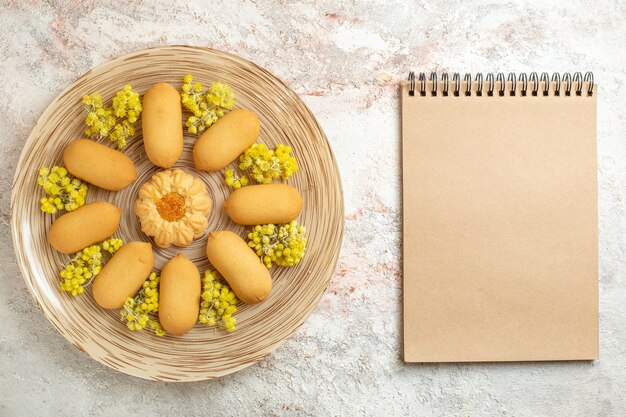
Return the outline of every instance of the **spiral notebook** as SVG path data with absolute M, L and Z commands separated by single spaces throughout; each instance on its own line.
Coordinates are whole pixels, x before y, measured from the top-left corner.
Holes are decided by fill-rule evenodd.
M 596 139 L 596 90 L 592 74 L 516 74 L 440 75 L 412 74 L 402 85 L 403 209 L 403 287 L 404 361 L 409 362 L 438 362 L 592 360 L 598 358 L 598 265 Z

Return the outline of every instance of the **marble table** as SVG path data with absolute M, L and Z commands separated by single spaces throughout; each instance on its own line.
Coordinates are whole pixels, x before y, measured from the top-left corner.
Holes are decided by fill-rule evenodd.
M 423 2 L 394 0 L 352 1 L 228 1 L 122 2 L 62 0 L 4 1 L 0 6 L 0 368 L 0 416 L 260 415 L 335 416 L 381 415 L 444 416 L 616 416 L 626 415 L 626 52 L 626 8 L 622 1 L 513 1 L 469 2 L 457 0 Z M 238 373 L 217 380 L 183 384 L 150 382 L 118 373 L 90 359 L 67 342 L 43 316 L 24 285 L 14 256 L 9 227 L 9 207 L 12 179 L 21 150 L 38 117 L 56 95 L 87 70 L 114 57 L 143 48 L 171 44 L 187 44 L 221 49 L 248 58 L 280 77 L 304 99 L 325 130 L 337 158 L 345 192 L 345 238 L 337 270 L 316 311 L 288 342 L 266 359 Z M 400 185 L 399 83 L 410 69 L 448 71 L 593 71 L 598 85 L 598 154 L 600 249 L 600 325 L 601 359 L 595 362 L 405 365 L 401 359 Z

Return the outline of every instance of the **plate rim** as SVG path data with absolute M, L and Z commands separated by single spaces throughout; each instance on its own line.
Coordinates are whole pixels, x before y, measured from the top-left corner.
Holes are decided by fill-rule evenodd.
M 180 44 L 171 44 L 139 49 L 102 62 L 83 73 L 58 94 L 54 98 L 46 107 L 31 130 L 27 139 L 22 147 L 11 186 L 10 213 L 10 226 L 14 253 L 24 282 L 31 296 L 46 319 L 64 338 L 68 342 L 92 360 L 97 362 L 114 371 L 146 380 L 168 382 L 190 382 L 216 379 L 239 371 L 259 362 L 282 346 L 286 341 L 290 339 L 318 307 L 321 299 L 326 292 L 337 267 L 343 242 L 345 223 L 345 200 L 339 167 L 336 158 L 326 134 L 311 110 L 298 94 L 289 87 L 281 78 L 247 58 L 218 49 Z M 92 356 L 72 340 L 66 332 L 58 326 L 52 318 L 49 310 L 43 307 L 42 303 L 30 281 L 35 282 L 39 276 L 28 268 L 28 263 L 23 251 L 18 251 L 18 226 L 14 215 L 18 202 L 16 196 L 16 186 L 20 178 L 27 173 L 19 170 L 26 156 L 25 151 L 40 139 L 35 133 L 53 111 L 54 104 L 69 92 L 84 79 L 88 77 L 92 71 L 104 65 L 113 64 L 150 51 L 160 51 L 175 50 L 183 48 L 203 53 L 226 55 L 244 61 L 249 65 L 257 70 L 267 73 L 278 82 L 292 95 L 297 99 L 309 115 L 325 141 L 332 160 L 332 165 L 337 175 L 337 188 L 340 196 L 339 205 L 341 216 L 339 216 L 338 249 L 331 260 L 332 268 L 323 290 L 319 294 L 313 308 L 309 309 L 288 334 L 280 340 L 274 343 L 269 351 L 252 361 L 230 368 L 219 375 L 213 376 L 187 374 L 184 378 L 173 380 L 133 372 L 127 368 L 115 368 L 101 358 Z

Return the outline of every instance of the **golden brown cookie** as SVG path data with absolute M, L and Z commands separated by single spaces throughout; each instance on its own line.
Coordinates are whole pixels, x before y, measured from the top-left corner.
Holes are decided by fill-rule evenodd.
M 303 199 L 297 189 L 289 185 L 277 183 L 275 184 L 266 184 L 245 186 L 234 191 L 224 203 L 224 210 L 234 222 L 243 225 L 272 224 L 278 224 L 287 223 L 297 218 L 303 207 Z
M 154 257 L 151 244 L 144 242 L 130 242 L 123 245 L 105 265 L 101 271 L 95 278 L 92 285 L 93 296 L 96 302 L 100 307 L 108 309 L 119 308 L 123 307 L 127 297 L 131 297 L 138 291 L 153 269 L 154 263 Z
M 118 207 L 106 202 L 94 202 L 83 206 L 73 211 L 65 213 L 54 221 L 51 226 L 48 233 L 48 240 L 52 247 L 63 253 L 70 254 L 75 253 L 90 245 L 104 240 L 114 234 L 119 226 L 121 217 L 121 211 Z
M 260 134 L 260 122 L 256 114 L 250 111 L 242 109 L 236 109 L 228 113 L 222 117 L 206 131 L 202 135 L 196 143 L 193 152 L 193 156 L 196 169 L 210 172 L 217 171 L 225 167 L 233 161 L 257 140 Z
M 195 265 L 182 254 L 178 254 L 165 264 L 161 272 L 159 296 L 159 320 L 163 328 L 169 333 L 176 335 L 181 335 L 193 328 L 198 319 L 200 305 L 201 283 L 200 273 Z
M 142 103 L 143 111 L 141 116 L 144 145 L 147 155 L 151 162 L 160 167 L 165 168 L 171 168 L 181 156 L 183 149 L 183 135 L 181 98 L 179 92 L 169 84 L 159 83 L 152 87 L 144 94 Z
M 272 288 L 272 280 L 269 272 L 254 252 L 240 236 L 230 231 L 218 231 L 209 233 L 206 251 L 209 261 L 220 273 L 226 280 L 237 297 L 245 303 L 258 303 L 268 298 Z
M 63 155 L 64 164 L 70 174 L 78 178 L 96 186 L 113 191 L 117 191 L 124 188 L 134 181 L 137 177 L 136 169 L 131 159 L 121 152 L 91 140 L 84 139 L 80 139 L 70 143 L 65 149 Z

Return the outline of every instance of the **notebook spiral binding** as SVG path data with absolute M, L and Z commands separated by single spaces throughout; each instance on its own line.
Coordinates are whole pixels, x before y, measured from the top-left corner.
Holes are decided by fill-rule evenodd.
M 465 73 L 463 79 L 466 88 L 461 93 L 461 77 L 459 73 L 453 73 L 451 79 L 448 73 L 441 74 L 441 83 L 436 72 L 431 72 L 428 79 L 425 72 L 420 72 L 416 80 L 415 72 L 411 71 L 408 77 L 410 83 L 409 95 L 414 96 L 417 92 L 422 96 L 426 96 L 428 92 L 432 96 L 438 96 L 438 86 L 442 85 L 441 96 L 448 96 L 452 85 L 452 96 L 458 96 L 462 93 L 467 96 L 474 94 L 482 97 L 484 88 L 487 96 L 491 96 L 495 93 L 500 96 L 508 95 L 515 96 L 518 92 L 518 76 L 512 72 L 505 78 L 504 73 L 488 73 L 484 78 L 482 73 L 476 73 L 473 82 L 471 73 Z M 572 91 L 579 97 L 583 94 L 583 84 L 588 81 L 587 96 L 593 95 L 594 79 L 592 72 L 586 72 L 584 76 L 579 72 L 575 72 L 573 76 L 569 73 L 564 73 L 562 77 L 559 73 L 553 73 L 551 77 L 547 72 L 543 72 L 539 77 L 536 72 L 532 72 L 528 75 L 522 72 L 519 76 L 519 80 L 522 84 L 518 94 L 526 96 L 529 92 L 533 97 L 538 95 L 541 87 L 541 95 L 548 96 L 552 85 L 554 89 L 554 95 L 560 96 L 562 84 L 565 84 L 564 95 L 568 96 L 572 95 Z M 500 83 L 499 88 L 495 91 L 496 82 Z M 430 82 L 431 87 L 427 89 L 427 82 Z M 572 85 L 576 87 L 572 90 Z

